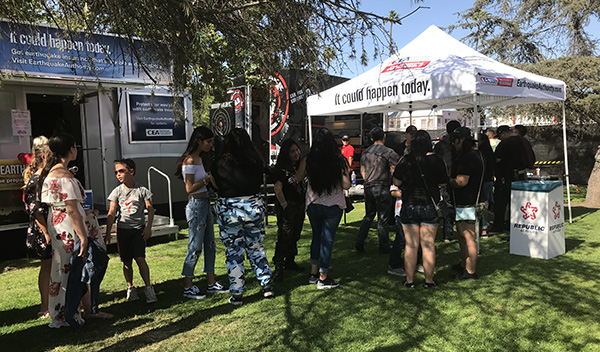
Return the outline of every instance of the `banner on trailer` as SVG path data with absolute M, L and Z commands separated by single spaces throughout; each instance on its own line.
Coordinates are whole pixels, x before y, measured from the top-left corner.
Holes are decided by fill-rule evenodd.
M 106 34 L 88 34 L 81 32 L 72 32 L 68 33 L 56 27 L 45 25 L 30 25 L 0 21 L 0 69 L 5 73 L 36 75 L 45 76 L 45 75 L 110 80 L 129 82 L 150 83 L 147 74 L 140 66 L 127 39 L 119 36 Z M 143 40 L 134 40 L 133 44 L 138 52 L 146 59 L 145 66 L 154 78 L 160 81 L 165 81 L 169 79 L 168 73 L 161 74 L 158 66 L 153 58 L 153 51 Z
M 10 159 L 8 160 L 0 160 L 0 190 L 17 190 L 22 188 L 24 181 L 23 176 L 23 172 L 26 166 L 19 160 L 15 159 L 15 160 Z

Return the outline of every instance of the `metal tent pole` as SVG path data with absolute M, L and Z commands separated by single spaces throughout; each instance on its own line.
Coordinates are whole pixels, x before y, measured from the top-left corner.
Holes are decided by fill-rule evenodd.
M 568 164 L 567 145 L 566 123 L 565 102 L 563 99 L 562 114 L 563 112 L 563 139 L 564 153 L 565 171 L 565 175 L 567 187 L 568 208 L 569 214 L 569 223 L 572 223 L 572 217 L 571 200 L 570 193 L 569 168 Z

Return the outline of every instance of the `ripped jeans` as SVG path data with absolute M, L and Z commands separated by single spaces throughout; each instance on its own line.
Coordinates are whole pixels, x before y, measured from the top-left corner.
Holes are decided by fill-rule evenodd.
M 194 278 L 194 270 L 203 248 L 204 248 L 204 261 L 203 272 L 208 273 L 214 273 L 214 269 L 216 252 L 216 246 L 214 236 L 214 232 L 213 217 L 209 198 L 191 197 L 186 206 L 186 216 L 189 227 L 189 240 L 187 252 L 183 266 L 182 275 L 188 278 Z

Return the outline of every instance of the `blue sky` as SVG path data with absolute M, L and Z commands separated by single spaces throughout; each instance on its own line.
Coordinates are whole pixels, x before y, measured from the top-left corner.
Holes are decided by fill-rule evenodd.
M 426 6 L 430 9 L 420 9 L 415 13 L 403 20 L 402 25 L 394 25 L 392 30 L 393 38 L 398 48 L 401 48 L 415 38 L 432 24 L 442 28 L 456 23 L 458 19 L 456 12 L 461 12 L 471 7 L 475 0 L 429 0 L 416 4 L 409 0 L 363 0 L 360 8 L 364 11 L 371 12 L 381 15 L 388 15 L 392 9 L 402 17 L 416 9 L 419 6 Z M 372 67 L 376 65 L 379 61 L 374 61 L 371 55 L 368 67 L 364 67 L 357 61 L 349 61 L 347 69 L 341 75 L 350 78 L 357 76 Z M 460 40 L 467 32 L 455 31 L 450 35 Z M 368 40 L 366 44 L 371 44 Z
M 368 12 L 372 12 L 381 15 L 388 15 L 390 10 L 396 11 L 401 17 L 409 13 L 414 10 L 419 6 L 426 6 L 430 9 L 421 9 L 405 19 L 401 25 L 394 25 L 392 30 L 393 38 L 398 48 L 401 48 L 415 38 L 432 24 L 441 27 L 445 27 L 454 24 L 458 21 L 458 17 L 457 12 L 462 12 L 471 7 L 475 0 L 426 0 L 418 4 L 414 4 L 411 0 L 363 0 L 361 4 L 361 9 Z M 356 61 L 350 61 L 347 63 L 349 67 L 342 72 L 341 76 L 353 78 L 379 63 L 379 61 L 374 61 L 371 55 L 369 63 L 366 67 L 361 66 L 360 62 Z M 600 36 L 600 23 L 596 20 L 588 28 L 589 32 L 598 39 Z M 459 40 L 469 33 L 462 31 L 456 30 L 450 34 L 455 38 Z M 366 44 L 371 44 L 368 40 Z

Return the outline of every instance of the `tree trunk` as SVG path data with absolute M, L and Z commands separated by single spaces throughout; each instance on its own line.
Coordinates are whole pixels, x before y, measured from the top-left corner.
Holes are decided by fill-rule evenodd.
M 595 157 L 595 163 L 588 181 L 588 185 L 586 197 L 586 205 L 594 207 L 600 207 L 600 145 Z

